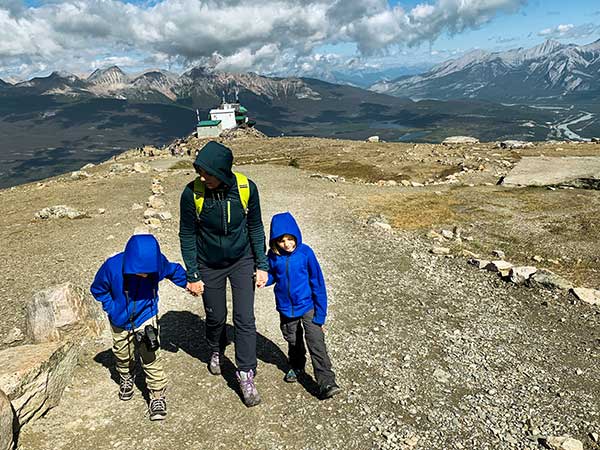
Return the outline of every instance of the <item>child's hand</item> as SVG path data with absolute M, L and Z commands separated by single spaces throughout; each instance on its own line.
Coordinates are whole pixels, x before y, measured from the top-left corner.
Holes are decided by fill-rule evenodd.
M 204 284 L 201 280 L 196 282 L 188 282 L 185 289 L 193 295 L 196 296 L 202 295 L 204 291 Z
M 266 271 L 262 270 L 257 270 L 256 273 L 256 287 L 261 288 L 265 286 L 268 280 L 268 274 Z

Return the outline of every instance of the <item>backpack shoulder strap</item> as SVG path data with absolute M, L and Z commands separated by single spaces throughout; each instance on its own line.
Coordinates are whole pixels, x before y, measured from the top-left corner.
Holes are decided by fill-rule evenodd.
M 204 201 L 205 193 L 205 187 L 204 183 L 200 179 L 198 176 L 194 181 L 193 191 L 194 193 L 194 200 L 196 211 L 197 217 L 199 217 L 202 210 Z
M 241 202 L 245 213 L 247 213 L 248 206 L 250 195 L 250 187 L 248 178 L 243 174 L 238 172 L 234 172 L 235 178 L 236 176 L 238 190 Z

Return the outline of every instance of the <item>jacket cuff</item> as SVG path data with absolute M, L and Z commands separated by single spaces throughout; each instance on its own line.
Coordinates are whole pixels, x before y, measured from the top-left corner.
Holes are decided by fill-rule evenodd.
M 269 270 L 269 267 L 268 262 L 258 262 L 257 264 L 257 268 L 258 270 L 262 270 L 266 272 L 270 271 Z
M 197 271 L 193 272 L 188 272 L 186 275 L 187 281 L 192 283 L 195 282 L 202 281 L 202 279 L 200 273 Z
M 314 316 L 312 322 L 318 325 L 323 325 L 325 322 L 326 317 L 324 316 Z

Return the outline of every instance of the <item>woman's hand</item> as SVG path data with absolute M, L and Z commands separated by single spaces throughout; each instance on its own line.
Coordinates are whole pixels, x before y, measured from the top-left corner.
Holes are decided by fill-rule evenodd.
M 268 280 L 268 274 L 266 271 L 262 270 L 257 270 L 256 273 L 256 286 L 257 288 L 261 288 L 265 286 Z

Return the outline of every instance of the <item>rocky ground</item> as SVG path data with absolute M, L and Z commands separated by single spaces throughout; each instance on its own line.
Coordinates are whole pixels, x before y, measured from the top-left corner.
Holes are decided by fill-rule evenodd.
M 240 403 L 230 363 L 223 377 L 212 377 L 206 369 L 207 350 L 203 340 L 204 315 L 200 301 L 167 284 L 161 288 L 162 339 L 166 370 L 170 376 L 168 421 L 152 424 L 145 416 L 145 403 L 139 391 L 130 403 L 119 402 L 110 373 L 111 357 L 107 335 L 87 347 L 74 378 L 60 405 L 40 420 L 24 428 L 19 440 L 20 449 L 97 449 L 127 447 L 178 448 L 330 449 L 455 449 L 542 448 L 553 445 L 552 437 L 570 435 L 589 449 L 598 448 L 597 437 L 600 432 L 600 316 L 598 308 L 578 301 L 569 293 L 517 286 L 467 264 L 460 252 L 468 248 L 482 253 L 500 247 L 516 260 L 540 254 L 551 260 L 544 249 L 558 247 L 569 256 L 551 268 L 564 275 L 579 274 L 588 287 L 598 287 L 591 262 L 585 271 L 570 270 L 579 260 L 597 254 L 597 228 L 556 231 L 554 242 L 534 226 L 536 222 L 565 223 L 563 208 L 579 218 L 585 212 L 592 222 L 598 212 L 598 191 L 509 189 L 494 184 L 508 167 L 488 143 L 467 154 L 463 148 L 423 147 L 423 153 L 439 152 L 439 156 L 421 156 L 418 149 L 391 146 L 318 140 L 253 140 L 230 143 L 240 161 L 250 163 L 239 168 L 260 185 L 265 223 L 276 212 L 291 210 L 322 264 L 330 294 L 330 310 L 326 329 L 328 346 L 344 393 L 329 401 L 318 401 L 310 379 L 303 386 L 284 384 L 285 354 L 270 289 L 258 291 L 256 306 L 260 363 L 257 383 L 263 397 L 262 405 L 248 410 Z M 33 291 L 65 280 L 87 287 L 98 267 L 108 255 L 121 249 L 135 227 L 141 224 L 153 179 L 160 178 L 167 210 L 174 215 L 154 231 L 169 259 L 180 260 L 177 233 L 179 191 L 194 175 L 180 159 L 162 158 L 150 163 L 162 172 L 110 171 L 111 163 L 87 169 L 91 177 L 77 180 L 61 179 L 0 191 L 2 243 L 1 337 L 24 323 L 20 305 Z M 386 176 L 394 153 L 399 161 L 412 160 L 413 176 L 353 180 L 342 163 L 326 166 L 336 146 L 349 146 L 353 162 L 367 152 L 385 156 L 380 163 Z M 429 231 L 455 226 L 470 240 L 446 240 L 454 257 L 432 255 Z M 61 203 L 88 213 L 88 219 L 34 219 L 35 211 Z M 477 153 L 491 161 L 463 172 L 457 161 Z M 459 183 L 438 183 L 457 171 Z M 506 230 L 520 233 L 516 244 L 506 238 Z M 435 160 L 451 161 L 449 174 Z M 348 178 L 312 176 L 314 171 Z M 573 147 L 573 152 L 593 152 L 593 148 Z M 366 169 L 374 167 L 371 158 L 361 162 Z M 496 227 L 498 213 L 507 220 Z M 402 187 L 402 179 L 418 184 Z M 125 159 L 117 163 L 132 163 L 141 159 Z M 387 220 L 394 229 L 380 225 Z M 233 360 L 233 347 L 226 354 Z

